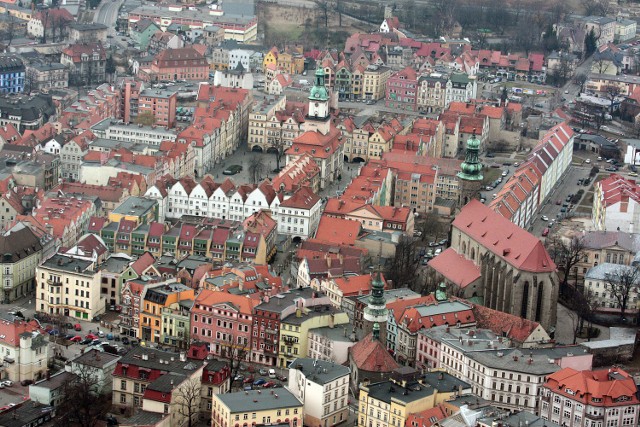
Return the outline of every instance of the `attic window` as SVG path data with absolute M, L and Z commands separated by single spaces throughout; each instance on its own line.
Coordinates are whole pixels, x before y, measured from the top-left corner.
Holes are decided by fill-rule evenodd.
M 566 387 L 565 392 L 571 395 L 575 395 L 575 391 L 572 390 L 568 388 L 567 389 Z
M 485 216 L 481 221 L 481 222 L 485 222 L 487 218 L 487 216 Z
M 511 248 L 507 248 L 503 249 L 503 256 L 505 256 L 509 255 L 511 250 L 509 249 Z

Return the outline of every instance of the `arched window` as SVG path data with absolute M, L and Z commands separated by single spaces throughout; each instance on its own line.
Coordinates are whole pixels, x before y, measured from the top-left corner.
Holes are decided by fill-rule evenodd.
M 467 246 L 465 241 L 464 243 L 463 241 L 462 246 L 462 252 L 465 256 L 466 254 Z
M 475 261 L 475 249 L 473 248 L 471 248 L 471 255 L 470 257 L 472 261 Z
M 522 297 L 521 310 L 521 314 L 519 315 L 523 318 L 527 318 L 527 314 L 529 295 L 529 291 L 530 285 L 528 281 L 525 281 L 523 288 Z

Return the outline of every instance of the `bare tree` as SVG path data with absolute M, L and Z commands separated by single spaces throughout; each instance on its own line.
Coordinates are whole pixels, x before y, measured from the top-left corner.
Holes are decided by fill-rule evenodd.
M 602 16 L 607 16 L 611 10 L 611 8 L 609 0 L 582 0 L 582 5 L 587 16 L 591 15 Z
M 611 273 L 605 273 L 605 289 L 610 292 L 612 296 L 617 302 L 619 306 L 621 319 L 624 319 L 627 307 L 631 294 L 637 292 L 640 285 L 640 269 L 636 266 L 620 266 L 618 269 Z
M 324 22 L 325 29 L 326 28 L 328 27 L 328 22 L 330 10 L 330 5 L 329 0 L 314 0 L 317 9 L 320 13 Z
M 613 114 L 614 105 L 617 98 L 620 96 L 621 92 L 620 86 L 616 85 L 607 85 L 603 90 L 606 96 L 606 97 L 610 102 L 610 114 Z
M 135 120 L 136 125 L 137 124 L 141 124 L 146 126 L 150 126 L 156 123 L 156 119 L 153 113 L 149 111 L 145 111 L 143 112 L 138 114 Z
M 5 27 L 4 36 L 4 40 L 7 46 L 7 50 L 9 48 L 14 38 L 16 29 L 16 19 L 14 15 L 7 11 L 7 22 Z
M 173 391 L 174 397 L 175 395 L 174 406 L 179 414 L 187 419 L 187 427 L 193 427 L 194 419 L 199 412 L 201 393 L 201 383 L 199 378 L 194 378 L 182 383 L 180 387 Z
M 555 263 L 563 272 L 563 276 L 560 289 L 564 295 L 568 290 L 568 283 L 571 272 L 585 255 L 585 248 L 583 240 L 575 237 L 565 239 L 555 233 L 547 241 L 547 248 Z
M 607 70 L 611 64 L 611 62 L 607 59 L 601 56 L 593 60 L 592 66 L 592 70 L 598 74 L 604 74 Z
M 429 236 L 433 237 L 434 240 L 438 238 L 439 235 L 443 235 L 446 231 L 445 227 L 440 221 L 440 217 L 434 212 L 428 212 L 425 216 L 421 218 L 421 222 L 419 224 L 419 230 L 422 234 L 420 239 L 423 241 Z
M 263 160 L 262 155 L 255 154 L 251 157 L 249 161 L 248 172 L 249 170 L 250 177 L 254 183 L 258 183 L 264 171 L 264 164 Z
M 413 284 L 418 271 L 419 261 L 416 256 L 416 246 L 412 238 L 403 235 L 396 246 L 395 256 L 388 261 L 385 273 L 385 278 L 392 280 L 395 287 L 404 287 Z
M 98 376 L 87 368 L 83 368 L 78 371 L 73 371 L 76 375 L 75 380 L 64 383 L 63 390 L 64 399 L 61 404 L 57 409 L 59 420 L 61 426 L 75 425 L 79 425 L 83 427 L 93 427 L 97 425 L 99 417 L 105 413 L 111 405 L 107 396 L 101 394 L 103 385 Z
M 240 369 L 241 362 L 245 361 L 250 351 L 249 341 L 244 337 L 237 336 L 234 334 L 227 334 L 226 340 L 220 340 L 220 357 L 228 361 L 230 368 L 230 373 L 232 382 Z

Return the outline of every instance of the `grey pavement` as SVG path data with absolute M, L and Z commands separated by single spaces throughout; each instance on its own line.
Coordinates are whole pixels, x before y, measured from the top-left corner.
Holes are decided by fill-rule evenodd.
M 559 303 L 558 302 L 557 315 L 557 320 L 555 338 L 558 343 L 565 344 L 573 344 L 573 335 L 574 321 L 575 317 L 572 317 L 568 308 Z M 592 326 L 601 330 L 600 335 L 596 338 L 590 339 L 594 341 L 604 340 L 609 338 L 609 328 L 604 326 L 593 324 Z M 577 343 L 588 341 L 585 339 L 578 338 Z

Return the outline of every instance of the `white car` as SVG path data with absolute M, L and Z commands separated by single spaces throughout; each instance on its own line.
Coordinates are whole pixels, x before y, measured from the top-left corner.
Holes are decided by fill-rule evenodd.
M 503 171 L 501 175 L 502 177 L 506 177 L 508 175 L 508 171 Z
M 590 159 L 586 159 L 585 162 L 586 164 L 590 164 L 591 162 L 591 160 Z
M 542 221 L 546 221 L 544 222 L 548 221 L 548 217 L 546 215 L 542 215 L 541 217 Z
M 3 386 L 7 387 L 11 387 L 13 384 L 14 383 L 10 380 L 5 380 L 0 383 Z

